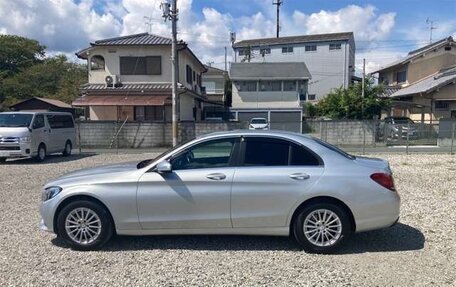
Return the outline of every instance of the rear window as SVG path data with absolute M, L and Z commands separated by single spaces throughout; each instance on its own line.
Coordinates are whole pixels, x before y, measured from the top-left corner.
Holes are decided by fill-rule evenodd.
M 341 149 L 324 141 L 317 138 L 314 138 L 312 139 L 321 145 L 343 156 L 349 159 L 354 160 L 356 157 L 352 155 L 347 153 Z
M 51 128 L 53 129 L 70 128 L 74 128 L 74 124 L 72 116 L 66 115 L 47 115 L 48 122 Z

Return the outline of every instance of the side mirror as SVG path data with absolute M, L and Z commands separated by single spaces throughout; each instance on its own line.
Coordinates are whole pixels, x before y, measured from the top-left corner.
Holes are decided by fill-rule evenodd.
M 159 162 L 156 167 L 156 171 L 159 173 L 164 173 L 173 171 L 172 170 L 172 166 L 170 162 L 166 160 L 162 160 L 164 161 Z

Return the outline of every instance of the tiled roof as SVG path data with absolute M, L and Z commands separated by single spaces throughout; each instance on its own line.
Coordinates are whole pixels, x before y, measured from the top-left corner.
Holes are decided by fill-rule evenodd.
M 204 76 L 215 75 L 224 76 L 227 72 L 221 69 L 216 68 L 211 66 L 205 65 L 206 71 L 207 72 L 203 73 L 203 78 Z
M 452 83 L 456 85 L 456 66 L 443 70 L 436 74 L 430 76 L 422 80 L 411 85 L 401 89 L 391 95 L 391 97 L 398 97 L 416 94 L 421 93 L 431 93 L 437 89 Z M 456 94 L 455 97 L 456 100 Z
M 304 62 L 264 62 L 260 63 L 231 63 L 230 78 L 233 79 L 243 80 L 256 79 L 310 79 L 311 75 Z
M 135 34 L 126 36 L 97 40 L 91 44 L 97 46 L 108 45 L 110 46 L 115 45 L 171 45 L 172 41 L 170 38 L 168 38 L 152 34 L 146 33 L 139 34 Z
M 389 97 L 400 89 L 400 86 L 385 86 L 382 93 L 378 96 L 385 98 L 385 97 Z
M 379 69 L 372 72 L 370 73 L 373 74 L 377 73 L 386 69 L 392 68 L 392 67 L 404 64 L 428 51 L 429 51 L 448 44 L 452 45 L 456 45 L 454 40 L 451 36 L 438 41 L 420 48 L 409 52 L 407 56 L 401 59 L 395 61 Z
M 171 83 L 131 83 L 123 84 L 118 87 L 109 87 L 105 84 L 94 84 L 88 83 L 81 86 L 80 89 L 82 91 L 100 91 L 104 90 L 117 91 L 130 91 L 134 90 L 139 91 L 145 90 L 146 91 L 171 91 L 172 88 Z
M 320 42 L 327 41 L 348 40 L 353 38 L 353 32 L 344 32 L 342 33 L 316 34 L 312 35 L 291 36 L 283 37 L 276 38 L 276 37 L 272 38 L 252 39 L 248 40 L 244 40 L 234 43 L 233 48 L 252 46 L 269 45 L 286 44 L 297 43 L 301 43 Z

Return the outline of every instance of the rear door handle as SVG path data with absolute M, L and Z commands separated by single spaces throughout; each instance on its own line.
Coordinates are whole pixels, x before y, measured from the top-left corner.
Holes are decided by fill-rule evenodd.
M 209 174 L 206 176 L 208 179 L 215 180 L 222 180 L 226 178 L 226 175 L 222 173 L 211 173 L 213 174 Z
M 292 173 L 294 174 L 290 174 L 289 177 L 296 180 L 305 180 L 310 178 L 310 175 L 309 175 L 305 173 Z

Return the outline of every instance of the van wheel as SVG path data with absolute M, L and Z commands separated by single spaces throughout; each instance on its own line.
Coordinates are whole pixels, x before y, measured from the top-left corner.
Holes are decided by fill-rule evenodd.
M 351 226 L 349 218 L 345 211 L 337 205 L 329 203 L 317 203 L 306 207 L 300 211 L 294 223 L 293 229 L 295 238 L 305 251 L 315 253 L 329 253 L 335 250 L 351 234 Z
M 43 143 L 41 144 L 40 144 L 38 148 L 37 155 L 35 158 L 37 162 L 43 162 L 46 158 L 46 147 Z
M 63 156 L 70 156 L 72 151 L 72 145 L 70 141 L 68 140 L 65 145 L 63 153 Z

